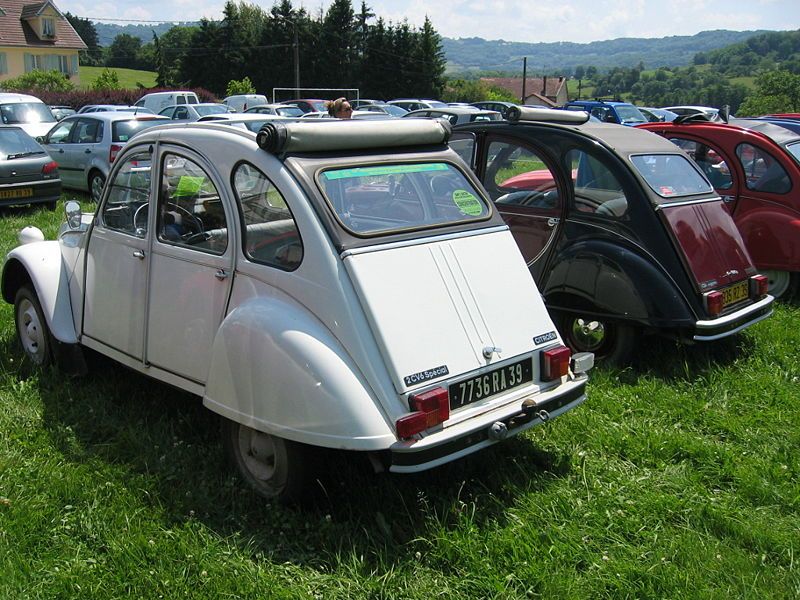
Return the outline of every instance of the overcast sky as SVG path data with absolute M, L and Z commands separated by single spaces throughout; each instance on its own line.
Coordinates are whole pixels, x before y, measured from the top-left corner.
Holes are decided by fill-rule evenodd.
M 491 40 L 499 39 L 524 42 L 547 42 L 568 41 L 581 43 L 625 37 L 657 38 L 674 35 L 692 35 L 700 31 L 717 29 L 742 30 L 784 30 L 800 28 L 800 0 L 602 0 L 371 0 L 367 4 L 377 15 L 396 24 L 406 18 L 412 26 L 420 27 L 428 14 L 438 34 L 447 37 L 480 37 Z M 55 0 L 59 9 L 93 20 L 129 19 L 194 21 L 203 17 L 219 19 L 225 0 L 138 0 L 129 3 L 105 0 Z M 312 15 L 328 8 L 330 0 L 293 0 L 294 6 L 304 6 Z M 268 9 L 273 5 L 273 0 L 247 0 Z M 352 0 L 357 12 L 361 5 L 360 0 Z

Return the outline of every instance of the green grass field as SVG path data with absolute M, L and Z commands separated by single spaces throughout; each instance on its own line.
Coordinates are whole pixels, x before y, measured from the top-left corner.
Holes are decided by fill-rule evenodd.
M 305 508 L 287 509 L 264 502 L 240 482 L 223 460 L 217 419 L 195 399 L 93 356 L 90 375 L 72 379 L 52 370 L 39 372 L 26 362 L 15 340 L 12 306 L 2 303 L 0 315 L 0 599 L 227 598 L 333 599 L 446 598 L 508 598 L 797 599 L 800 595 L 800 313 L 798 304 L 779 305 L 774 316 L 732 339 L 698 347 L 681 347 L 667 340 L 649 339 L 627 369 L 594 369 L 587 403 L 551 423 L 459 462 L 416 476 L 373 475 L 359 456 L 329 453 L 318 500 Z M 5 209 L 0 220 L 0 249 L 4 254 L 15 245 L 17 229 L 35 223 L 53 240 L 64 203 L 58 211 Z
M 154 87 L 156 84 L 156 72 L 127 69 L 118 68 L 114 68 L 118 76 L 121 88 L 128 89 L 133 89 L 140 87 L 139 84 L 145 87 Z M 88 89 L 92 83 L 100 74 L 105 67 L 79 66 L 80 82 L 80 89 Z

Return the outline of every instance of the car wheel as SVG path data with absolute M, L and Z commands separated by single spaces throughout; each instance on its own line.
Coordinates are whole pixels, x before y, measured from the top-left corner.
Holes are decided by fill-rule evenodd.
M 89 189 L 92 201 L 96 203 L 100 201 L 105 181 L 103 174 L 97 171 L 93 171 L 90 176 L 89 181 Z
M 613 321 L 601 320 L 574 314 L 564 314 L 560 320 L 562 337 L 573 352 L 590 352 L 594 353 L 596 361 L 609 365 L 622 366 L 629 362 L 638 340 L 638 329 L 632 325 Z
M 15 298 L 15 323 L 19 340 L 27 357 L 36 365 L 42 367 L 48 366 L 52 360 L 50 332 L 43 313 L 40 303 L 36 294 L 30 286 L 24 285 L 18 291 Z
M 312 480 L 311 455 L 310 447 L 259 431 L 245 425 L 226 419 L 223 423 L 223 443 L 230 458 L 245 481 L 250 485 L 263 497 L 285 503 L 297 502 L 306 496 Z
M 800 280 L 800 274 L 787 271 L 767 270 L 763 273 L 768 277 L 768 293 L 777 298 L 791 298 L 797 291 Z

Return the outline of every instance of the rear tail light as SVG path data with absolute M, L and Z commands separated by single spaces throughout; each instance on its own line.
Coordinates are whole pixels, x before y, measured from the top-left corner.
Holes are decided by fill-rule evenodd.
M 110 147 L 109 154 L 109 163 L 113 163 L 118 153 L 119 153 L 123 146 L 121 145 L 116 144 L 112 144 Z
M 555 380 L 568 374 L 571 355 L 571 351 L 565 346 L 559 346 L 546 350 L 541 353 L 541 380 L 546 381 Z
M 444 388 L 438 387 L 433 389 L 410 396 L 409 401 L 414 412 L 402 417 L 396 421 L 396 431 L 399 438 L 408 438 L 429 428 L 442 423 L 449 419 L 450 408 L 448 391 Z
M 43 166 L 42 170 L 42 174 L 47 175 L 57 171 L 58 167 L 58 163 L 54 161 L 50 161 Z
M 750 278 L 750 292 L 751 296 L 762 297 L 768 294 L 769 281 L 767 276 L 759 274 L 760 275 L 755 275 Z
M 724 303 L 724 297 L 722 292 L 718 291 L 712 291 L 704 294 L 705 305 L 708 312 L 711 316 L 718 316 L 722 311 Z

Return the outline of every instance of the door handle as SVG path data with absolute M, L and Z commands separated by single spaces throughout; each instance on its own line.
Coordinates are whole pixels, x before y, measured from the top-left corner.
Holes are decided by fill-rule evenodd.
M 58 153 L 62 153 L 63 155 L 64 151 L 62 148 L 59 148 L 58 151 Z
M 547 219 L 547 224 L 549 227 L 553 227 L 557 225 L 558 224 L 560 219 L 558 218 L 552 217 Z
M 91 153 L 91 149 L 88 148 L 84 150 L 84 153 L 89 154 Z
M 733 196 L 722 196 L 722 199 L 724 203 L 731 203 L 735 201 L 735 197 Z
M 227 278 L 228 277 L 228 273 L 223 269 L 218 269 L 215 273 L 215 278 L 216 278 L 221 281 Z
M 141 260 L 145 259 L 145 253 L 141 250 L 135 250 L 132 252 L 132 256 Z

